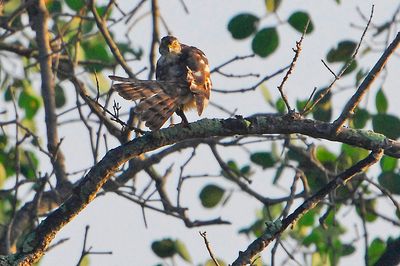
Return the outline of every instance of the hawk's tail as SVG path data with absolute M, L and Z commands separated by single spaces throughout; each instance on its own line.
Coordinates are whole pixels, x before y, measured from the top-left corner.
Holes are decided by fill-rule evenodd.
M 140 103 L 136 106 L 135 110 L 140 116 L 143 121 L 146 121 L 145 125 L 152 130 L 158 130 L 177 109 L 179 100 L 177 96 L 173 96 L 166 94 L 160 82 L 155 81 L 139 80 L 127 79 L 114 76 L 110 76 L 111 80 L 121 81 L 124 83 L 115 84 L 111 87 L 119 93 L 119 95 L 128 100 L 140 100 Z

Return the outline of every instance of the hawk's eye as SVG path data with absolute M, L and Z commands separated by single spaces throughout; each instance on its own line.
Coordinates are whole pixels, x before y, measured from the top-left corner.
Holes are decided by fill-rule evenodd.
M 179 42 L 176 40 L 174 40 L 171 45 L 172 47 L 177 48 L 179 47 Z

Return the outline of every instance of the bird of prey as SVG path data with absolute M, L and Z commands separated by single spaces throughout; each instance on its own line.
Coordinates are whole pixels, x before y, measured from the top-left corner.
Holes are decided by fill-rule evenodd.
M 158 130 L 175 111 L 182 119 L 183 124 L 187 126 L 188 124 L 184 111 L 191 109 L 196 109 L 199 116 L 201 115 L 208 102 L 212 85 L 210 77 L 210 71 L 207 58 L 203 52 L 197 48 L 180 43 L 176 37 L 170 36 L 166 36 L 161 39 L 161 43 L 159 49 L 161 56 L 158 61 L 156 67 L 156 80 L 142 80 L 118 77 L 119 76 L 109 76 L 112 80 L 122 82 L 113 85 L 112 88 L 118 92 L 120 96 L 128 100 L 140 100 L 134 111 L 139 114 L 141 120 L 146 121 L 145 125 L 152 130 Z

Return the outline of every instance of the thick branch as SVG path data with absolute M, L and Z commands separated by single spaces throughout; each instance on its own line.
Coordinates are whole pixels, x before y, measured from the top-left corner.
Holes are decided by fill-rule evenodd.
M 38 47 L 41 78 L 42 80 L 41 91 L 43 99 L 45 112 L 45 119 L 47 131 L 47 144 L 49 152 L 53 155 L 52 164 L 53 164 L 57 180 L 57 185 L 60 185 L 66 182 L 64 156 L 59 147 L 60 141 L 58 134 L 55 98 L 55 89 L 51 65 L 51 52 L 47 21 L 49 16 L 44 0 L 40 0 L 38 1 L 34 1 L 32 8 L 37 9 L 37 14 L 33 17 L 35 30 L 36 32 L 36 39 Z
M 245 119 L 241 117 L 226 119 L 205 119 L 191 124 L 189 128 L 178 125 L 158 131 L 150 132 L 123 145 L 109 151 L 99 163 L 95 165 L 75 188 L 72 194 L 64 204 L 49 215 L 38 227 L 35 231 L 28 235 L 18 255 L 21 262 L 31 263 L 37 261 L 43 254 L 59 230 L 70 221 L 92 201 L 103 185 L 123 163 L 143 153 L 168 145 L 190 139 L 204 138 L 222 136 L 265 134 L 287 134 L 298 133 L 318 138 L 324 138 L 330 140 L 342 142 L 372 150 L 385 149 L 386 154 L 400 158 L 400 143 L 388 139 L 383 135 L 372 132 L 366 132 L 361 130 L 345 129 L 339 132 L 337 136 L 331 135 L 333 124 L 299 118 L 293 115 L 289 116 L 266 115 L 251 117 Z

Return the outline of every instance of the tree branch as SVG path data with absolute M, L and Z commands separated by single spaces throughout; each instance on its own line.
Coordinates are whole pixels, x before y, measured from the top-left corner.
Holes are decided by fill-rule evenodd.
M 57 121 L 55 99 L 55 91 L 54 80 L 52 72 L 51 52 L 47 21 L 49 16 L 44 0 L 40 0 L 38 1 L 34 1 L 30 8 L 32 9 L 36 9 L 36 14 L 30 18 L 34 21 L 33 25 L 36 32 L 36 40 L 38 47 L 41 78 L 42 80 L 41 91 L 43 99 L 45 112 L 45 119 L 47 131 L 47 144 L 49 152 L 53 155 L 52 162 L 57 180 L 57 186 L 61 185 L 67 182 L 65 171 L 65 158 L 59 147 L 60 140 L 58 136 Z
M 281 233 L 291 226 L 303 215 L 314 207 L 328 194 L 347 182 L 355 175 L 364 171 L 379 160 L 383 154 L 383 150 L 380 150 L 371 152 L 369 156 L 354 165 L 339 175 L 302 204 L 292 213 L 280 223 L 275 222 L 275 225 L 279 224 L 280 226 L 273 228 L 273 231 L 264 233 L 263 235 L 252 242 L 244 252 L 239 252 L 239 256 L 232 264 L 232 266 L 246 265 L 251 262 L 254 257 L 268 246 L 273 240 L 281 235 Z
M 379 74 L 386 64 L 386 63 L 389 58 L 394 52 L 398 46 L 400 42 L 400 32 L 398 32 L 396 37 L 388 47 L 385 51 L 372 69 L 365 78 L 358 88 L 356 92 L 350 99 L 344 108 L 342 112 L 338 118 L 334 122 L 334 129 L 336 133 L 343 125 L 348 118 L 353 114 L 355 109 L 365 94 L 368 90 L 375 79 Z
M 384 149 L 386 154 L 396 157 L 400 157 L 400 143 L 389 139 L 382 135 L 370 131 L 366 132 L 362 130 L 344 129 L 335 136 L 331 134 L 333 125 L 328 123 L 306 119 L 294 116 L 265 115 L 246 118 L 238 117 L 224 120 L 220 119 L 204 119 L 191 124 L 189 128 L 178 125 L 157 131 L 151 132 L 109 151 L 98 164 L 96 164 L 74 189 L 72 195 L 57 209 L 41 222 L 37 229 L 27 236 L 17 257 L 22 262 L 35 262 L 41 257 L 59 230 L 70 221 L 92 201 L 103 185 L 123 163 L 143 153 L 157 149 L 161 147 L 186 140 L 219 136 L 251 135 L 258 134 L 287 134 L 298 133 L 318 138 L 323 138 L 373 150 Z

